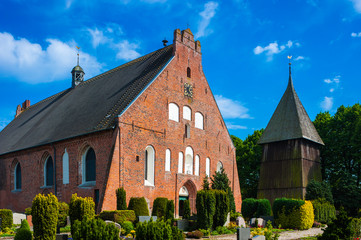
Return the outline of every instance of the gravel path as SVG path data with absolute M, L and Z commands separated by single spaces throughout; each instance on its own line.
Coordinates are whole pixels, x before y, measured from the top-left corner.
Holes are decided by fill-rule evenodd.
M 280 235 L 279 240 L 284 240 L 299 239 L 303 237 L 316 236 L 323 233 L 323 230 L 320 228 L 311 228 L 311 229 L 299 231 L 300 230 L 294 231 L 288 231 L 280 233 Z

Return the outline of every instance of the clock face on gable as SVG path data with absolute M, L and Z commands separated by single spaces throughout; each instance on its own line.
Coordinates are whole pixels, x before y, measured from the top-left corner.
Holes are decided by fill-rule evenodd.
M 185 83 L 184 86 L 184 95 L 191 98 L 193 97 L 193 86 L 191 84 L 187 83 Z

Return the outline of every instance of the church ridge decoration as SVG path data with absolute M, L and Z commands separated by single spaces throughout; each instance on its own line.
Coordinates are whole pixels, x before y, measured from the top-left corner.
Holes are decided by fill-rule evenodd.
M 84 81 L 84 75 L 85 75 L 84 71 L 80 65 L 79 64 L 79 53 L 80 47 L 76 46 L 77 50 L 77 65 L 73 68 L 71 72 L 72 76 L 72 88 L 74 88 L 78 85 Z

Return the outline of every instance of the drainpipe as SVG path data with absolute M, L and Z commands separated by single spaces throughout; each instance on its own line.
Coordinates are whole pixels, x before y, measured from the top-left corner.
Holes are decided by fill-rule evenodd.
M 55 166 L 57 166 L 56 163 L 56 149 L 54 145 L 52 144 L 50 145 L 53 147 L 54 155 L 53 157 L 54 161 L 54 178 L 53 176 L 54 180 L 54 193 L 56 197 L 57 195 L 57 189 L 56 174 L 57 170 L 56 172 L 57 167 Z

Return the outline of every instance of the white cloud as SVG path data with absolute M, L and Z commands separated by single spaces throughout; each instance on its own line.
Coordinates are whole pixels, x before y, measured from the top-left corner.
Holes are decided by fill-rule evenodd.
M 138 44 L 130 43 L 126 40 L 123 41 L 116 44 L 115 43 L 115 48 L 119 49 L 118 50 L 118 52 L 116 56 L 119 59 L 127 60 L 131 60 L 136 58 L 140 56 L 140 54 L 135 50 L 139 48 L 139 46 Z
M 211 19 L 215 16 L 217 8 L 218 8 L 218 4 L 217 2 L 209 1 L 211 2 L 207 2 L 204 6 L 204 10 L 198 14 L 201 16 L 201 20 L 198 26 L 198 30 L 196 34 L 195 33 L 195 38 L 203 37 L 208 35 L 212 33 L 213 32 L 211 29 L 207 29 L 207 28 L 210 23 Z
M 330 79 L 331 78 L 325 79 L 324 78 L 324 82 L 328 84 L 333 84 L 333 83 L 335 84 L 339 84 L 340 82 L 341 75 L 340 77 L 340 75 L 336 75 L 334 78 Z
M 92 44 L 93 48 L 97 48 L 100 44 L 102 44 L 106 43 L 109 39 L 106 37 L 104 35 L 103 31 L 98 30 L 98 28 L 93 29 L 88 29 L 89 32 L 92 38 Z M 109 30 L 112 31 L 112 29 Z
M 235 118 L 244 119 L 248 119 L 252 118 L 248 113 L 249 109 L 245 107 L 239 102 L 238 101 L 223 97 L 222 95 L 215 95 L 215 98 L 223 117 L 226 119 L 237 119 Z
M 303 56 L 299 56 L 295 58 L 294 61 L 304 60 L 306 58 Z
M 0 131 L 6 127 L 11 121 L 12 120 L 1 118 L 0 121 Z
M 325 96 L 323 101 L 322 101 L 320 105 L 323 111 L 328 111 L 332 109 L 333 105 L 333 99 L 334 101 L 333 97 L 329 97 Z
M 66 0 L 66 4 L 65 2 L 66 6 L 67 9 L 70 8 L 73 2 L 73 0 Z
M 68 44 L 56 39 L 47 39 L 48 46 L 44 50 L 40 44 L 30 42 L 24 38 L 17 40 L 9 33 L 0 33 L 0 77 L 14 77 L 21 81 L 34 84 L 36 83 L 47 82 L 71 78 L 69 71 L 76 65 L 76 55 L 77 51 L 75 47 L 75 43 Z M 80 63 L 84 70 L 87 76 L 93 76 L 100 73 L 102 65 L 95 58 L 84 52 L 80 52 Z
M 361 37 L 361 32 L 357 33 L 353 32 L 351 33 L 351 37 Z
M 335 91 L 334 90 L 336 89 L 332 88 L 330 90 L 331 93 Z
M 351 0 L 353 3 L 355 10 L 359 13 L 361 13 L 361 0 Z
M 290 39 L 286 44 L 282 45 L 279 45 L 276 41 L 272 43 L 270 43 L 266 46 L 265 47 L 259 46 L 255 47 L 253 51 L 254 53 L 254 54 L 258 55 L 264 53 L 267 55 L 267 61 L 271 61 L 273 59 L 273 55 L 278 54 L 285 50 L 286 48 L 290 48 L 294 45 L 298 47 L 300 44 L 296 42 L 292 42 Z
M 235 130 L 247 129 L 247 127 L 245 126 L 235 124 L 226 122 L 226 125 L 228 129 Z

